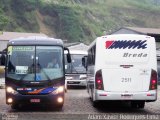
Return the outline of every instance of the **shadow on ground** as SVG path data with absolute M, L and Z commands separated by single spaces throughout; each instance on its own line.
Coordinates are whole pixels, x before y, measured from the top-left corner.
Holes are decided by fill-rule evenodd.
M 130 114 L 128 113 L 135 114 L 133 113 L 140 114 L 148 114 L 148 113 L 145 109 L 144 107 L 144 109 L 132 108 L 130 102 L 122 101 L 104 101 L 100 103 L 99 103 L 97 107 L 95 108 L 98 112 L 103 113 L 125 113 Z M 92 105 L 92 102 L 91 103 Z

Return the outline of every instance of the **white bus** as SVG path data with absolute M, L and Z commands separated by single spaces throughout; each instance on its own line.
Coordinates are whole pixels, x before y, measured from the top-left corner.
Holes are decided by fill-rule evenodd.
M 65 72 L 66 80 L 65 78 L 66 82 L 65 80 L 66 84 L 66 88 L 67 90 L 67 86 L 81 86 L 86 87 L 86 69 L 83 67 L 82 62 L 82 58 L 85 56 L 87 56 L 87 51 L 79 50 L 70 50 L 70 53 L 72 62 L 70 63 L 69 64 L 66 60 L 65 63 Z
M 117 101 L 117 100 L 130 102 L 133 108 L 144 108 L 145 102 L 149 102 L 156 101 L 157 97 L 157 67 L 156 52 L 155 39 L 152 37 L 144 35 L 130 35 L 121 34 L 117 35 L 111 35 L 99 37 L 94 41 L 90 45 L 88 50 L 87 67 L 87 89 L 95 107 L 96 107 L 99 102 L 103 100 L 108 100 Z

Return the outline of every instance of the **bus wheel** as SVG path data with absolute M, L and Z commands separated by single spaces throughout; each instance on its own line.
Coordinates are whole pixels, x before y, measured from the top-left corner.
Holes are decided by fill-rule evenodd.
M 93 105 L 93 107 L 97 108 L 99 106 L 99 102 L 97 101 L 92 101 Z
M 143 109 L 145 105 L 145 102 L 144 101 L 140 101 L 139 103 L 138 101 L 138 108 L 139 108 Z
M 131 107 L 134 108 L 138 108 L 143 109 L 145 105 L 145 102 L 143 101 L 132 101 L 131 103 Z
M 56 111 L 61 111 L 63 107 L 63 103 L 62 105 L 60 104 L 58 105 L 54 104 L 50 104 L 49 106 L 49 110 Z
M 61 111 L 63 107 L 63 104 L 58 104 L 60 105 L 56 105 L 56 110 Z
M 137 102 L 133 101 L 131 101 L 131 107 L 133 108 L 137 108 L 138 106 L 137 107 Z

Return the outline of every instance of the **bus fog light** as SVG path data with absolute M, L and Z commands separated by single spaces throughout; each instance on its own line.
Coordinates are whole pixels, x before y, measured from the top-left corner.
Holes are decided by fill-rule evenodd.
M 62 97 L 58 97 L 57 101 L 58 103 L 62 103 L 63 102 L 63 98 Z
M 7 101 L 8 103 L 12 103 L 13 101 L 13 99 L 12 98 L 8 98 Z

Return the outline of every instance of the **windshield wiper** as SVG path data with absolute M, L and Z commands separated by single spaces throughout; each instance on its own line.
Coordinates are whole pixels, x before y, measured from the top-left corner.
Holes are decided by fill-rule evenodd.
M 41 70 L 47 78 L 48 82 L 49 81 L 48 85 L 52 84 L 50 83 L 52 82 L 50 78 L 44 70 L 38 62 L 38 66 L 39 66 Z
M 51 79 L 50 78 L 44 70 L 39 63 L 37 65 L 40 67 L 41 71 L 42 71 L 49 81 L 51 81 Z
M 76 71 L 74 72 L 79 73 L 76 69 L 74 65 L 71 63 L 71 72 Z M 72 70 L 72 68 L 73 68 L 73 69 Z

